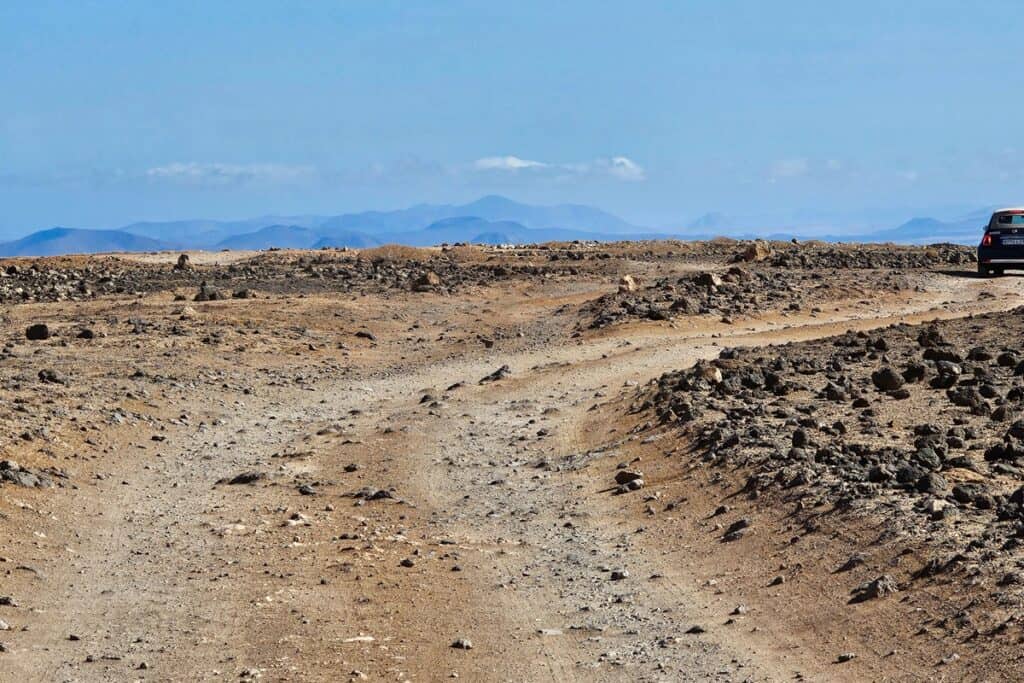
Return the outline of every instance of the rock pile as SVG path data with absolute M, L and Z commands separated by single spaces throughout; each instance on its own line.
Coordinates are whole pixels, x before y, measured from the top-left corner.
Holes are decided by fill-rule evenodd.
M 584 305 L 582 311 L 585 326 L 594 329 L 629 320 L 668 320 L 681 316 L 705 314 L 730 317 L 773 310 L 797 311 L 822 306 L 832 301 L 849 296 L 866 284 L 885 291 L 899 291 L 910 287 L 908 280 L 900 274 L 882 271 L 859 273 L 855 279 L 848 274 L 810 270 L 777 271 L 773 269 L 749 268 L 733 265 L 726 270 L 691 273 L 677 278 L 663 278 L 644 288 L 619 287 L 618 291 L 601 297 Z
M 777 243 L 771 256 L 765 259 L 772 267 L 793 268 L 846 268 L 873 269 L 884 268 L 897 269 L 920 268 L 935 268 L 973 265 L 976 261 L 976 253 L 973 247 L 951 244 L 937 244 L 926 247 L 913 247 L 884 244 L 833 245 L 817 243 L 803 244 Z
M 796 503 L 799 509 L 859 510 L 862 514 L 880 514 L 890 533 L 911 540 L 925 535 L 936 557 L 926 572 L 930 577 L 975 563 L 983 574 L 1003 575 L 1024 561 L 1024 351 L 1017 341 L 1024 335 L 1024 309 L 923 326 L 900 325 L 872 333 L 848 333 L 827 340 L 789 344 L 775 349 L 724 350 L 717 359 L 662 376 L 639 393 L 632 410 L 652 416 L 645 428 L 678 430 L 697 446 L 694 458 L 741 474 L 741 489 L 746 495 Z M 885 582 L 875 592 L 891 590 Z

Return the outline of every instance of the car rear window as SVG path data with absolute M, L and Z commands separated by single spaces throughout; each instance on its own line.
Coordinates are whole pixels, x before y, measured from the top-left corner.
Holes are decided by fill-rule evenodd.
M 999 225 L 1024 225 L 1024 214 L 1001 214 L 996 217 Z

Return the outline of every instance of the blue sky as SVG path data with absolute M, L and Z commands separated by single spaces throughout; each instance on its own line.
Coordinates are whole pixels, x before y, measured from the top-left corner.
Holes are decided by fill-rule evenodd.
M 993 203 L 1024 203 L 1023 57 L 1013 30 L 1024 18 L 1021 3 L 928 1 L 835 3 L 792 1 L 461 1 L 209 2 L 34 1 L 0 4 L 0 233 L 13 236 L 46 226 L 111 227 L 135 220 L 342 212 L 429 202 L 457 202 L 496 192 L 529 202 L 591 202 L 644 225 L 676 227 L 709 210 L 761 220 L 857 225 L 927 212 L 942 216 Z

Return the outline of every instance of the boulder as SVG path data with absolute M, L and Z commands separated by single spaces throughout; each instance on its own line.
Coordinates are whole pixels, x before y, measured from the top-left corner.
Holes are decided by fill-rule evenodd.
M 620 293 L 633 292 L 637 290 L 637 284 L 634 278 L 631 275 L 627 274 L 621 277 L 618 284 L 618 290 Z
M 413 291 L 420 292 L 428 292 L 438 290 L 443 286 L 443 282 L 439 276 L 433 270 L 427 270 L 414 280 L 412 285 Z
M 747 246 L 739 255 L 738 259 L 747 262 L 759 262 L 767 259 L 771 256 L 772 251 L 768 244 L 762 241 L 757 241 Z
M 25 335 L 28 340 L 45 340 L 50 338 L 51 332 L 46 324 L 38 323 L 40 324 L 34 324 L 28 327 L 25 332 Z
M 902 376 L 890 367 L 884 367 L 872 373 L 871 378 L 874 385 L 881 391 L 894 391 L 900 389 L 903 385 L 905 381 Z

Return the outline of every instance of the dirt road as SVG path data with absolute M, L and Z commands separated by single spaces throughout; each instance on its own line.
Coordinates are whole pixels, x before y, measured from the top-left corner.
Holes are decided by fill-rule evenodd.
M 638 383 L 715 355 L 723 346 L 762 345 L 1018 305 L 1024 281 L 988 281 L 933 275 L 927 289 L 911 296 L 845 304 L 827 313 L 768 315 L 734 324 L 705 321 L 691 328 L 643 323 L 544 344 L 553 314 L 566 299 L 520 298 L 498 317 L 527 334 L 491 349 L 420 355 L 411 318 L 374 310 L 379 329 L 358 370 L 332 356 L 274 350 L 272 364 L 224 353 L 164 370 L 163 375 L 110 379 L 124 403 L 114 411 L 95 406 L 116 428 L 59 435 L 72 449 L 90 441 L 90 454 L 76 463 L 76 488 L 56 497 L 4 488 L 4 517 L 33 535 L 5 552 L 3 589 L 18 604 L 0 614 L 9 625 L 0 665 L 3 680 L 474 680 L 766 680 L 858 678 L 860 669 L 829 670 L 835 652 L 787 651 L 792 634 L 773 632 L 770 615 L 762 615 L 751 630 L 718 629 L 723 596 L 697 579 L 643 532 L 644 518 L 610 519 L 608 469 L 590 465 L 615 462 L 621 442 L 604 445 L 588 421 L 593 408 Z M 468 337 L 476 332 L 474 306 L 439 299 L 424 317 L 438 320 L 430 334 Z M 511 369 L 508 378 L 478 383 L 502 364 Z M 128 364 L 152 361 L 158 352 L 149 348 Z M 15 327 L 42 311 L 15 312 Z M 97 304 L 83 314 L 98 318 L 110 304 Z M 163 298 L 141 304 L 164 311 Z

